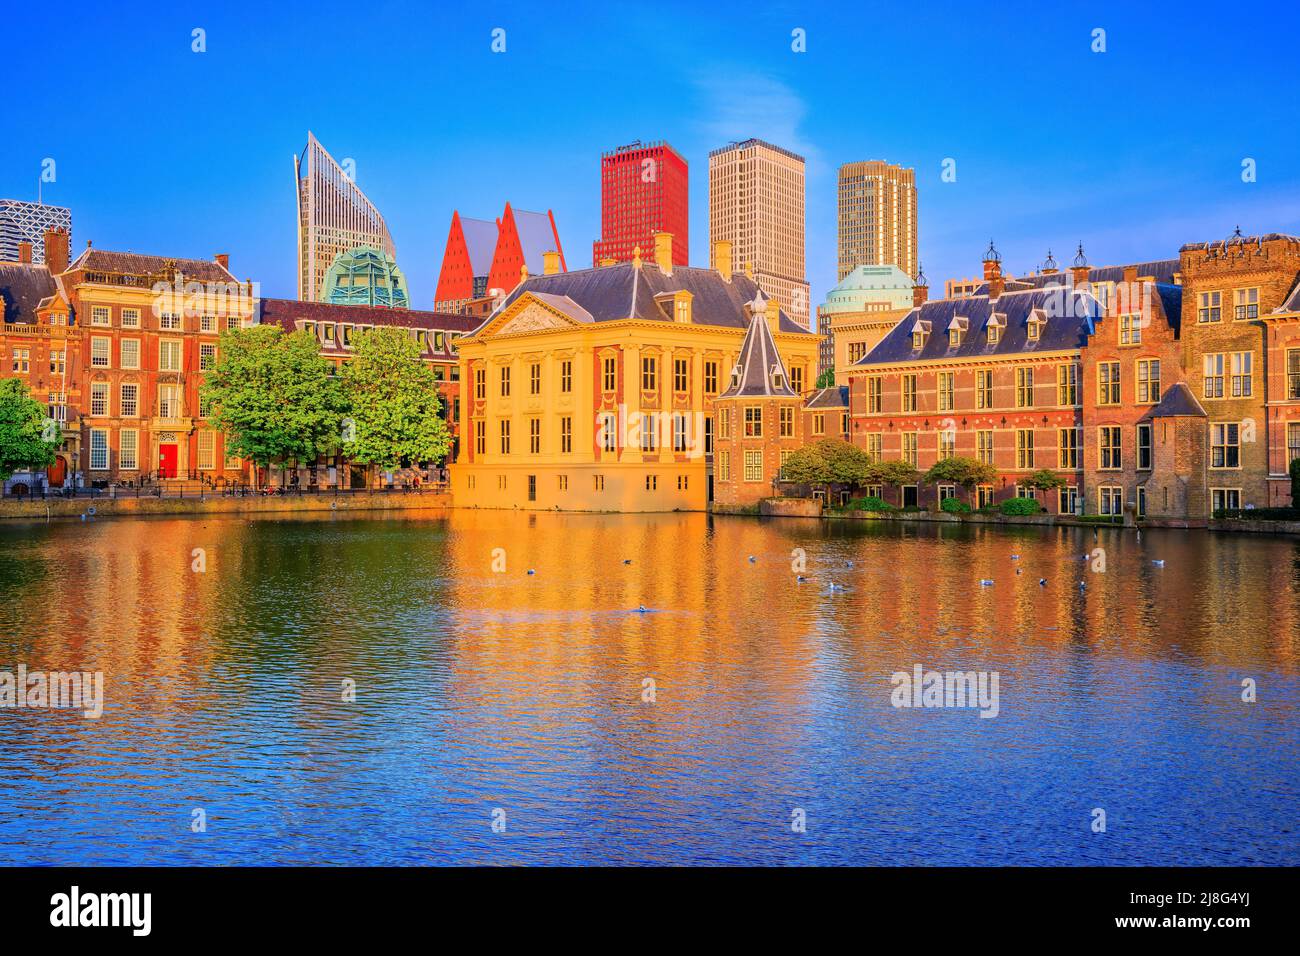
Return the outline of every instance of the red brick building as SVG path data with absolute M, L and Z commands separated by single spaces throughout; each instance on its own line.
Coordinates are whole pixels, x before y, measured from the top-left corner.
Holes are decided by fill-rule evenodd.
M 630 261 L 637 246 L 646 255 L 654 246 L 654 237 L 659 232 L 673 235 L 672 265 L 689 266 L 688 164 L 672 147 L 664 142 L 644 144 L 637 142 L 603 154 L 601 160 L 601 238 L 593 243 L 593 266 L 599 266 L 603 260 Z

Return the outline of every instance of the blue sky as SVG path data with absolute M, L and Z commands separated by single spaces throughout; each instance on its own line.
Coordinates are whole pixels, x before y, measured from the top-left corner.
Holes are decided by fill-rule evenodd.
M 1064 261 L 1081 239 L 1094 265 L 1172 256 L 1183 242 L 1222 238 L 1233 230 L 1300 232 L 1300 128 L 1293 54 L 1300 14 L 1294 4 L 1186 4 L 1150 12 L 1135 4 L 1013 4 L 874 3 L 870 4 L 467 4 L 457 9 L 413 3 L 184 4 L 66 4 L 58 10 L 2 0 L 6 45 L 6 136 L 0 150 L 0 197 L 34 198 L 43 159 L 55 159 L 57 181 L 45 186 L 45 200 L 73 208 L 75 245 L 201 257 L 229 251 L 235 273 L 261 281 L 264 295 L 295 295 L 295 223 L 292 162 L 310 128 L 336 157 L 354 159 L 359 184 L 386 215 L 416 306 L 430 307 L 451 213 L 493 218 L 508 199 L 519 209 L 554 210 L 570 267 L 586 267 L 599 229 L 599 155 L 633 139 L 668 139 L 691 164 L 691 263 L 708 264 L 707 152 L 731 140 L 758 135 L 808 158 L 808 271 L 815 304 L 835 280 L 835 170 L 841 162 L 879 158 L 917 168 L 921 258 L 934 290 L 947 278 L 975 274 L 991 237 L 1013 273 L 1029 271 L 1051 250 Z M 491 53 L 491 30 L 506 29 L 506 53 Z M 791 30 L 806 30 L 807 53 L 791 51 Z M 192 29 L 206 30 L 207 52 L 191 52 Z M 1255 160 L 1257 181 L 1242 182 L 1242 161 Z M 1106 52 L 1092 53 L 1094 29 L 1105 29 Z M 956 182 L 941 181 L 942 163 L 956 160 Z

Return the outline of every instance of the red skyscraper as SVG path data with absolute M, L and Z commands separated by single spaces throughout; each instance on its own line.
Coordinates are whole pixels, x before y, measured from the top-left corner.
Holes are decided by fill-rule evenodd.
M 674 265 L 689 266 L 688 217 L 688 166 L 684 159 L 665 142 L 642 145 L 639 141 L 604 154 L 601 161 L 602 237 L 593 243 L 593 265 L 598 266 L 605 257 L 624 262 L 632 259 L 634 247 L 640 246 L 643 256 L 651 256 L 654 246 L 653 236 L 657 231 L 673 234 L 672 257 Z

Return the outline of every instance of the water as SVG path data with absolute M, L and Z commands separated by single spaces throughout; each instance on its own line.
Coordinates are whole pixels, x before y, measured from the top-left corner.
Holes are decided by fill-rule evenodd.
M 82 864 L 627 864 L 1300 864 L 1300 663 L 1300 542 L 1281 538 L 1103 530 L 767 521 L 699 515 L 599 516 L 460 511 L 443 516 L 342 519 L 111 519 L 90 523 L 0 524 L 0 669 L 104 670 L 107 707 L 98 721 L 67 710 L 0 710 L 0 862 Z M 901 709 L 890 706 L 891 673 L 924 668 L 998 672 L 1001 712 L 991 720 L 970 709 Z M 806 550 L 805 584 L 791 571 L 792 549 Z M 1257 681 L 1258 701 L 1241 701 L 1243 678 Z M 1091 832 L 1094 808 L 1106 810 L 1106 832 Z M 342 702 L 343 679 L 355 680 L 356 702 Z M 207 832 L 192 832 L 193 810 L 205 812 Z M 1081 557 L 1103 548 L 1104 573 Z M 206 572 L 192 571 L 196 548 L 205 549 Z M 792 813 L 803 811 L 807 832 L 792 831 Z M 655 702 L 643 701 L 645 677 L 654 679 Z M 505 572 L 493 572 L 495 548 L 504 549 Z

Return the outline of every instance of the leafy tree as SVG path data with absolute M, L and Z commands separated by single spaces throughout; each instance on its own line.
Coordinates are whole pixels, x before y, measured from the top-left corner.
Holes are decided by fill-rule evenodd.
M 869 471 L 868 482 L 897 486 L 914 483 L 918 477 L 918 471 L 904 460 L 892 460 L 872 464 Z
M 303 332 L 284 334 L 278 326 L 228 329 L 219 340 L 219 360 L 201 385 L 201 396 L 208 405 L 210 422 L 225 432 L 228 451 L 264 467 L 276 461 L 311 461 L 337 447 L 346 406 L 338 378 L 331 374 L 331 364 L 320 355 L 319 345 L 311 335 Z
M 833 368 L 829 368 L 818 375 L 815 384 L 815 388 L 824 388 L 833 386 L 835 383 L 835 373 Z
M 1065 486 L 1065 480 L 1049 469 L 1040 469 L 1029 476 L 1020 483 L 1024 486 L 1040 491 L 1049 492 Z
M 995 467 L 972 458 L 959 456 L 937 461 L 925 474 L 922 479 L 928 483 L 949 483 L 961 486 L 969 493 L 976 485 L 989 484 L 996 480 L 997 472 Z
M 830 465 L 815 445 L 806 445 L 791 452 L 781 467 L 782 480 L 801 483 L 824 485 L 832 481 Z
M 56 423 L 48 434 L 45 425 L 47 416 L 45 407 L 30 396 L 24 382 L 18 379 L 0 379 L 0 481 L 7 479 L 16 471 L 26 469 L 34 470 L 51 466 L 55 461 L 55 450 L 62 441 L 62 434 Z
M 355 428 L 353 438 L 344 444 L 344 451 L 355 461 L 390 471 L 404 463 L 437 461 L 445 457 L 451 447 L 451 434 L 442 413 L 434 371 L 422 361 L 418 344 L 400 329 L 382 328 L 359 335 L 354 341 L 354 358 L 343 367 L 343 389 Z
M 831 481 L 852 486 L 865 482 L 871 474 L 871 459 L 862 448 L 844 440 L 833 438 L 823 438 L 814 443 L 813 447 L 827 463 Z

